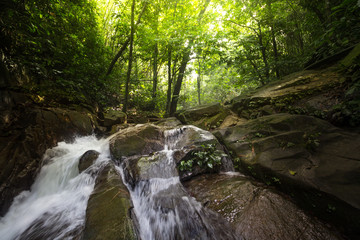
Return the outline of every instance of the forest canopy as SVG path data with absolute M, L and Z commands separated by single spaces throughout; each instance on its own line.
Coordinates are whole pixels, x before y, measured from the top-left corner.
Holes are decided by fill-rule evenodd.
M 178 109 L 208 103 L 226 101 L 248 90 L 262 85 L 305 67 L 357 43 L 360 38 L 360 1 L 356 0 L 149 0 L 36 0 L 32 1 L 12 0 L 5 0 L 0 3 L 1 49 L 2 61 L 8 69 L 25 69 L 32 76 L 30 81 L 20 84 L 22 89 L 40 96 L 48 102 L 76 103 L 81 102 L 97 103 L 102 107 L 116 107 L 125 110 L 154 111 L 164 115 L 171 115 Z M 7 83 L 7 87 L 18 88 L 19 84 Z

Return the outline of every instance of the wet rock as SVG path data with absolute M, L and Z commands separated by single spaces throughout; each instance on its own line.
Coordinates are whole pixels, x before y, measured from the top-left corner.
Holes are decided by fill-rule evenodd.
M 358 143 L 360 139 L 359 134 L 351 133 L 335 127 L 323 120 L 307 116 L 284 114 L 276 114 L 249 121 L 243 125 L 219 130 L 215 134 L 237 158 L 243 170 L 266 183 L 272 184 L 295 197 L 300 204 L 317 212 L 322 217 L 339 224 L 351 234 L 359 234 L 360 224 L 360 182 L 357 176 L 360 176 L 360 163 Z
M 179 126 L 183 124 L 178 120 L 178 119 L 174 117 L 169 117 L 171 118 L 167 118 L 156 122 L 154 124 L 158 126 L 165 127 L 173 128 Z
M 203 105 L 188 109 L 176 112 L 175 116 L 184 124 L 194 125 L 203 129 L 210 130 L 220 126 L 222 122 L 229 113 L 229 110 L 225 108 L 218 103 L 216 104 Z
M 278 193 L 272 189 L 243 176 L 219 175 L 212 174 L 199 176 L 185 183 L 185 186 L 191 195 L 195 197 L 198 201 L 205 203 L 207 207 L 223 215 L 236 229 L 237 236 L 243 236 L 246 240 L 269 239 L 277 239 L 281 240 L 294 239 L 314 240 L 331 239 L 343 239 L 336 231 L 317 219 L 307 214 L 296 206 L 292 201 Z
M 129 210 L 132 207 L 129 193 L 125 185 L 123 184 L 120 176 L 115 169 L 114 164 L 109 164 L 101 171 L 96 181 L 96 184 L 93 192 L 89 199 L 86 214 L 86 222 L 83 237 L 84 240 L 89 239 L 93 240 L 100 239 L 115 240 L 122 239 L 126 240 L 133 239 L 137 239 L 132 222 L 129 216 Z
M 119 131 L 115 137 L 110 141 L 110 151 L 113 159 L 120 161 L 124 157 L 132 156 L 137 155 L 145 155 L 164 149 L 164 137 L 162 129 L 160 127 L 150 124 L 146 124 L 144 125 L 138 125 L 134 127 L 130 127 L 126 129 Z
M 124 113 L 120 111 L 112 110 L 107 111 L 109 112 L 104 113 L 104 117 L 103 126 L 107 127 L 108 128 L 112 128 L 110 127 L 116 124 L 120 124 L 125 122 L 127 117 L 128 116 Z
M 100 153 L 94 150 L 90 150 L 86 152 L 80 157 L 78 167 L 80 173 L 82 172 L 92 165 L 98 157 Z

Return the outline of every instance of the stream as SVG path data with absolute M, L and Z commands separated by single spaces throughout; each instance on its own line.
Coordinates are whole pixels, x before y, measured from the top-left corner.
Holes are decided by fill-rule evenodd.
M 185 182 L 183 172 L 179 174 L 177 166 L 182 159 L 192 158 L 194 151 L 209 143 L 217 143 L 220 150 L 221 145 L 211 133 L 193 126 L 170 127 L 148 124 L 127 128 L 105 139 L 98 139 L 94 136 L 78 137 L 71 143 L 59 142 L 58 146 L 47 150 L 43 157 L 42 166 L 30 190 L 20 193 L 14 200 L 7 214 L 0 219 L 0 240 L 23 240 L 104 239 L 103 235 L 108 233 L 106 240 L 119 239 L 166 240 L 210 239 L 221 240 L 244 239 L 275 239 L 284 240 L 293 239 L 316 240 L 330 239 L 339 240 L 343 239 L 334 229 L 300 209 L 287 197 L 279 193 L 273 188 L 233 172 L 227 174 L 217 173 L 198 172 Z M 98 158 L 90 163 L 84 171 L 79 172 L 79 161 L 89 149 L 99 152 Z M 226 163 L 230 160 L 225 156 L 221 167 L 224 172 L 231 170 L 233 165 Z
M 98 139 L 94 136 L 76 138 L 73 143 L 60 142 L 56 147 L 47 150 L 43 158 L 43 165 L 34 183 L 29 191 L 24 191 L 15 198 L 7 214 L 0 219 L 0 235 L 2 240 L 25 239 L 80 239 L 85 225 L 87 203 L 95 185 L 96 177 L 100 170 L 111 161 L 110 157 L 109 144 L 110 137 L 106 139 Z M 229 224 L 223 219 L 219 219 L 219 215 L 212 211 L 204 208 L 201 204 L 188 194 L 180 182 L 173 156 L 174 151 L 184 129 L 179 128 L 165 131 L 165 142 L 164 149 L 151 155 L 156 156 L 161 168 L 152 173 L 152 177 L 148 179 L 139 179 L 134 187 L 128 184 L 124 177 L 124 170 L 121 164 L 115 167 L 129 190 L 133 204 L 134 219 L 135 227 L 140 239 L 152 240 L 171 239 L 236 239 L 232 234 Z M 80 174 L 78 169 L 79 159 L 87 150 L 97 150 L 100 154 L 94 164 Z M 204 139 L 214 137 L 209 133 L 202 130 Z

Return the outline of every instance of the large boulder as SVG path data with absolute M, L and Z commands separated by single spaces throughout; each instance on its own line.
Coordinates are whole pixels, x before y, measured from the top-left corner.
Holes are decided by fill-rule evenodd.
M 247 177 L 236 175 L 213 174 L 199 176 L 185 183 L 185 186 L 189 193 L 199 201 L 204 203 L 207 207 L 219 213 L 229 221 L 236 230 L 237 236 L 243 236 L 246 240 L 269 239 L 287 240 L 292 239 L 314 240 L 333 239 L 342 239 L 340 235 L 334 229 L 308 214 L 295 205 L 292 201 L 278 193 L 274 190 Z
M 137 239 L 137 238 L 129 212 L 132 207 L 129 193 L 126 187 L 123 183 L 113 164 L 109 163 L 99 174 L 96 180 L 96 184 L 94 190 L 89 199 L 86 214 L 86 219 L 85 228 L 83 234 L 83 239 L 96 240 L 104 239 L 111 240 L 124 240 Z
M 233 154 L 238 165 L 245 171 L 268 184 L 274 184 L 281 189 L 289 193 L 297 199 L 300 204 L 320 213 L 324 217 L 342 225 L 350 234 L 359 234 L 360 224 L 360 184 L 358 176 L 360 176 L 360 157 L 359 149 L 360 135 L 339 129 L 325 121 L 309 116 L 282 114 L 277 114 L 251 120 L 242 125 L 219 130 L 215 134 Z
M 127 128 L 120 131 L 111 139 L 110 144 L 110 149 L 113 159 L 120 160 L 124 157 L 132 156 L 137 155 L 145 155 L 164 149 L 164 135 L 161 127 L 156 126 L 151 124 L 146 124 L 144 125 L 139 125 L 132 127 Z

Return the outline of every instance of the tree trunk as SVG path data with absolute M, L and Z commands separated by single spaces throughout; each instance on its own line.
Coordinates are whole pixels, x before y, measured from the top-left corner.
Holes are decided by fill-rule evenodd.
M 167 94 L 166 111 L 166 115 L 169 115 L 170 113 L 170 107 L 172 84 L 171 64 L 172 58 L 172 51 L 170 43 L 168 46 L 168 85 Z
M 198 72 L 197 85 L 198 101 L 199 105 L 201 105 L 201 68 L 200 57 L 198 60 Z
M 258 33 L 259 43 L 263 60 L 265 67 L 265 77 L 266 81 L 268 81 L 270 77 L 269 68 L 269 66 L 266 53 L 266 49 L 263 42 L 263 37 L 260 22 L 258 22 L 258 28 L 259 32 Z M 262 81 L 262 85 L 264 85 L 266 83 Z
M 152 109 L 155 109 L 156 103 L 157 92 L 158 76 L 158 55 L 159 53 L 157 40 L 155 40 L 154 50 L 153 55 L 153 81 L 152 100 Z M 159 14 L 159 10 L 158 6 L 155 13 L 155 17 L 156 17 L 154 26 L 155 30 L 155 34 L 157 37 L 158 33 L 158 20 Z
M 127 38 L 118 52 L 113 59 L 109 66 L 108 70 L 106 74 L 106 76 L 110 75 L 115 65 L 115 64 L 120 57 L 123 53 L 127 47 L 130 41 L 131 36 L 128 36 Z M 142 10 L 138 17 L 136 24 L 134 27 L 138 25 L 141 21 L 141 18 L 146 8 L 147 4 L 147 2 L 145 2 Z M 131 28 L 131 32 L 133 29 L 134 28 Z
M 278 65 L 279 57 L 277 46 L 276 38 L 275 36 L 275 32 L 272 26 L 269 28 L 271 28 L 271 32 L 272 38 L 273 47 L 275 63 L 275 73 L 277 78 L 279 79 L 280 77 L 280 73 Z
M 181 63 L 176 83 L 175 84 L 171 102 L 170 106 L 170 110 L 169 112 L 170 116 L 173 116 L 176 111 L 178 101 L 181 88 L 181 86 L 184 76 L 187 64 L 190 59 L 191 49 L 194 39 L 190 39 L 189 42 L 188 47 L 185 49 L 183 57 Z M 203 8 L 200 12 L 198 18 L 198 23 L 200 24 L 203 16 L 210 2 L 210 0 L 206 0 Z
M 132 65 L 133 49 L 133 44 L 135 28 L 134 19 L 135 0 L 132 1 L 131 14 L 131 25 L 130 42 L 129 57 L 128 64 L 128 68 L 126 81 L 125 94 L 125 98 L 123 108 L 123 112 L 126 113 L 127 111 L 128 104 L 129 90 L 129 86 L 130 82 Z
M 277 45 L 275 33 L 274 26 L 274 18 L 272 10 L 271 1 L 269 0 L 266 1 L 267 8 L 270 18 L 270 28 L 272 43 L 273 47 L 274 59 L 275 61 L 274 68 L 276 76 L 279 80 L 280 77 L 280 74 L 278 64 L 279 57 Z
M 158 45 L 159 44 L 155 43 L 153 57 L 153 82 L 152 99 L 152 106 L 155 110 L 156 100 L 157 91 L 158 77 L 158 70 L 157 72 L 158 64 Z
M 181 86 L 184 76 L 187 64 L 190 59 L 190 51 L 191 47 L 188 47 L 185 52 L 182 59 L 178 75 L 177 80 L 175 84 L 171 102 L 170 106 L 170 110 L 169 112 L 170 116 L 173 116 L 176 111 L 178 101 L 181 88 Z M 190 46 L 192 45 L 192 41 L 189 45 Z

